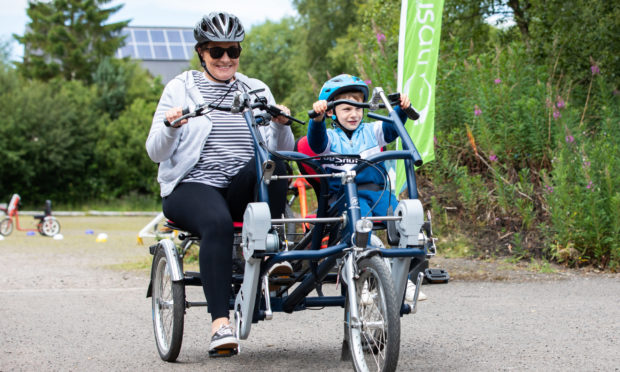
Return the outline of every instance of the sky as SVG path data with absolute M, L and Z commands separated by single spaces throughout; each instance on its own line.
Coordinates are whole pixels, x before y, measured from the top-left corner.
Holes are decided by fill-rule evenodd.
M 261 24 L 267 20 L 277 21 L 283 17 L 297 15 L 290 0 L 188 0 L 114 0 L 103 7 L 114 6 L 120 4 L 126 4 L 123 8 L 112 16 L 108 21 L 113 22 L 132 19 L 130 25 L 135 26 L 164 26 L 193 27 L 203 14 L 219 10 L 230 12 L 238 16 L 246 29 L 254 25 Z M 28 0 L 0 0 L 0 41 L 12 40 L 12 60 L 20 60 L 23 54 L 22 45 L 10 37 L 14 33 L 22 36 L 29 19 L 26 14 Z

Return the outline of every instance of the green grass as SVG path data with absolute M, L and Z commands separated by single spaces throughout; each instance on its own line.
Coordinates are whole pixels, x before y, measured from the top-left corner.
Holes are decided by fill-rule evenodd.
M 468 238 L 466 236 L 453 234 L 448 234 L 447 236 L 441 237 L 437 244 L 438 254 L 444 257 L 449 258 L 458 258 L 471 257 L 473 253 L 472 246 L 473 248 L 473 242 Z
M 558 272 L 557 271 L 557 270 L 553 268 L 547 260 L 536 260 L 532 257 L 530 264 L 529 262 L 528 268 L 529 270 L 541 273 L 549 274 Z

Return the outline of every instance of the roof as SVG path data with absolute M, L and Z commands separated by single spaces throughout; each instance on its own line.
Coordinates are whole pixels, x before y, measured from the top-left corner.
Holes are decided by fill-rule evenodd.
M 194 51 L 194 46 L 196 42 L 193 36 L 193 28 L 181 27 L 138 27 L 133 26 L 125 27 L 121 32 L 125 37 L 125 45 L 117 50 L 116 55 L 118 58 L 129 57 L 133 59 L 147 60 L 180 61 L 188 61 L 192 58 Z

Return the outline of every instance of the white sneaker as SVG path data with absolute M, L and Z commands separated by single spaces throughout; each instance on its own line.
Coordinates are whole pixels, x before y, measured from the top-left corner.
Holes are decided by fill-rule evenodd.
M 364 305 L 369 305 L 373 304 L 373 300 L 372 295 L 369 291 L 368 288 L 368 283 L 364 281 L 364 284 L 360 298 L 361 300 L 361 304 Z
M 407 281 L 407 286 L 406 290 L 405 299 L 407 302 L 412 303 L 413 302 L 416 288 L 416 285 L 410 280 Z M 422 301 L 427 300 L 427 297 L 421 290 L 418 295 L 418 301 Z

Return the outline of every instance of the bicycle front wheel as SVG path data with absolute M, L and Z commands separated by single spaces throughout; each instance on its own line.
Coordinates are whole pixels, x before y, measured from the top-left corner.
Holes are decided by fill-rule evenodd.
M 0 234 L 4 236 L 6 236 L 10 235 L 13 230 L 13 226 L 12 219 L 8 217 L 6 217 L 0 221 Z
M 355 371 L 395 371 L 398 363 L 400 344 L 400 320 L 398 304 L 389 270 L 384 261 L 378 256 L 361 259 L 357 264 L 359 277 L 350 284 L 355 286 L 358 320 L 352 319 L 351 314 L 352 301 L 347 298 L 345 309 L 345 323 L 350 351 Z
M 163 248 L 158 247 L 154 256 L 154 260 L 152 276 L 152 309 L 154 333 L 159 354 L 162 360 L 170 362 L 174 362 L 178 356 L 181 348 L 183 334 L 185 305 L 185 290 L 184 283 L 180 282 L 173 282 L 170 273 L 170 267 Z

